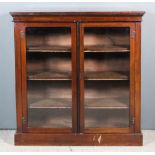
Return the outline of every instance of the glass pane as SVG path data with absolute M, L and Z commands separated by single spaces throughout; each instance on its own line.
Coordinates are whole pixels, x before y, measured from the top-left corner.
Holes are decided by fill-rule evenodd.
M 37 128 L 72 128 L 72 88 L 71 81 L 72 83 L 71 75 L 72 73 L 71 68 L 71 33 L 70 28 L 59 28 L 51 27 L 49 28 L 45 27 L 43 28 L 27 28 L 26 33 L 27 57 L 27 91 L 28 113 L 28 127 Z
M 125 128 L 129 127 L 129 87 L 130 83 L 129 79 L 130 49 L 130 29 L 127 27 L 122 28 L 120 27 L 107 27 L 97 28 L 94 27 L 90 28 L 84 28 L 84 58 L 85 92 L 85 105 L 85 128 Z

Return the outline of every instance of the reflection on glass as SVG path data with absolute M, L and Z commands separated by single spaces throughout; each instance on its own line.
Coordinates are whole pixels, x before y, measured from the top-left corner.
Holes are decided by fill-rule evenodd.
M 84 55 L 85 59 L 84 62 L 85 84 L 85 101 L 84 99 L 85 107 L 85 128 L 125 128 L 129 127 L 129 67 L 130 47 L 129 36 L 129 32 L 130 34 L 129 28 L 125 28 L 113 27 L 109 28 L 105 27 L 99 28 L 91 27 L 93 28 L 84 28 Z
M 35 128 L 72 128 L 72 109 L 71 102 L 72 100 L 71 79 L 71 33 L 70 28 L 57 28 L 53 27 L 49 28 L 27 28 L 26 32 L 27 58 L 27 91 L 28 113 L 28 127 Z

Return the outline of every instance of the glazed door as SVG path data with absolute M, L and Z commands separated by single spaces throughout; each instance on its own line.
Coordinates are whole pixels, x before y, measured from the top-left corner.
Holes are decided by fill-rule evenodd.
M 76 93 L 76 29 L 76 25 L 72 23 L 29 23 L 21 26 L 21 41 L 22 73 L 22 80 L 23 112 L 23 131 L 28 132 L 76 132 L 77 128 Z
M 80 119 L 80 132 L 89 133 L 124 133 L 133 132 L 134 128 L 134 43 L 135 25 L 131 23 L 82 23 L 80 29 L 80 37 L 81 42 L 80 53 L 80 107 L 81 114 Z

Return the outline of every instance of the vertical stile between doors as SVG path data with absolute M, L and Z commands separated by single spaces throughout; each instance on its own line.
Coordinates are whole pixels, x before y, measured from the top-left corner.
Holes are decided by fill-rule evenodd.
M 84 49 L 84 44 L 83 46 L 84 38 L 84 29 L 82 23 L 80 25 L 80 69 L 79 73 L 80 81 L 80 133 L 83 133 L 84 131 L 84 51 L 83 53 Z
M 71 34 L 72 38 L 71 36 L 72 45 L 71 60 L 72 58 L 71 62 L 72 60 L 72 128 L 73 128 L 72 130 L 75 134 L 77 131 L 77 118 L 78 120 L 77 113 L 77 59 L 76 40 L 77 42 L 76 34 L 77 36 L 76 31 L 76 25 L 74 24 L 72 24 L 71 29 Z

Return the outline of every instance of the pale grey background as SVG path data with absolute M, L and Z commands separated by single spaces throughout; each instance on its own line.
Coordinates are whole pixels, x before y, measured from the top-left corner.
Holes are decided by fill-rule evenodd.
M 142 10 L 147 11 L 143 19 L 142 28 L 142 129 L 155 129 L 155 69 L 155 3 L 0 3 L 0 128 L 6 129 L 9 128 L 16 128 L 15 92 L 15 67 L 14 62 L 15 64 L 14 57 L 14 42 L 13 27 L 12 18 L 9 14 L 9 12 L 16 11 L 117 11 Z

